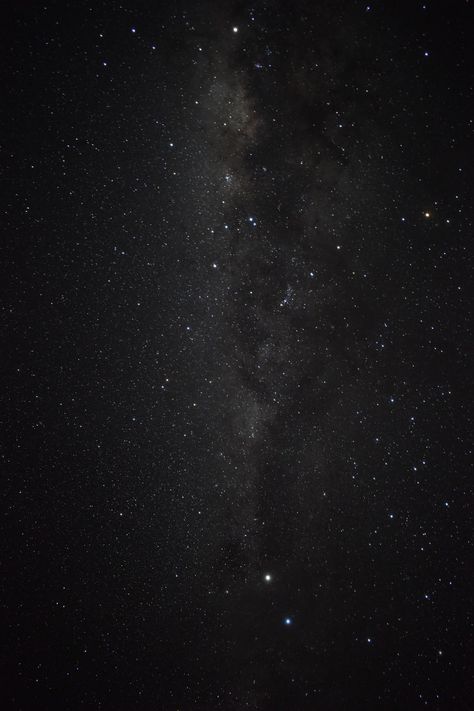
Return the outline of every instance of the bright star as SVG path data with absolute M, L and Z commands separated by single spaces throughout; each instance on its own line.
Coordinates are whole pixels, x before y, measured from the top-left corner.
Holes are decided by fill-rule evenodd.
M 292 624 L 292 619 L 288 617 L 284 619 L 284 623 L 287 627 L 288 626 Z
M 271 574 L 267 574 L 269 573 L 265 574 L 264 579 L 267 582 L 271 582 L 272 578 Z

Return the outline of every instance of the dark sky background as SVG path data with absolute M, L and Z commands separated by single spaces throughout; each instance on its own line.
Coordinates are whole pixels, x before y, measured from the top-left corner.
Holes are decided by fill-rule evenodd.
M 21 0 L 1 9 L 1 111 L 2 472 L 0 709 L 23 710 L 241 711 L 473 709 L 472 369 L 473 101 L 473 17 L 471 1 L 332 1 L 27 2 Z

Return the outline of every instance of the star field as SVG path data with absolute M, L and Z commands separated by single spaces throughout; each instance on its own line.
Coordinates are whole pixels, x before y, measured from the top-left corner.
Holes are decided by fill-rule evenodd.
M 469 709 L 473 693 L 472 540 L 472 283 L 473 185 L 472 9 L 469 2 L 361 2 L 354 0 L 154 3 L 101 0 L 96 3 L 20 3 L 4 11 L 1 73 L 4 80 L 2 160 L 3 287 L 2 498 L 2 709 L 94 709 L 266 711 L 373 709 Z

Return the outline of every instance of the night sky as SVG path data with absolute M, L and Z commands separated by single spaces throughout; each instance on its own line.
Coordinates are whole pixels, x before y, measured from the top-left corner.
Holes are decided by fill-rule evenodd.
M 473 710 L 474 706 L 472 415 L 472 245 L 474 210 L 474 15 L 470 1 L 246 0 L 38 2 L 16 1 L 1 10 L 1 263 L 2 315 L 0 608 L 2 612 L 0 706 L 1 710 L 193 711 Z

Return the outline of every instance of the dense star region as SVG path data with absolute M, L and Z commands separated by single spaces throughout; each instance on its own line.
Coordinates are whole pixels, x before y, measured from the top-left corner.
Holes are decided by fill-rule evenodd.
M 1 710 L 228 711 L 468 710 L 473 704 L 472 376 L 473 92 L 472 6 L 470 2 L 325 0 L 210 2 L 48 2 L 21 1 L 2 11 L 2 114 L 3 318 L 1 603 L 2 607 Z

